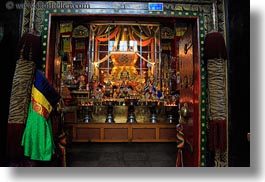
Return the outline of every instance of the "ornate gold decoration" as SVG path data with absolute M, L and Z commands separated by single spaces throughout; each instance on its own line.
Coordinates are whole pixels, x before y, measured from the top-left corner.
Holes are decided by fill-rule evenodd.
M 173 39 L 174 37 L 174 33 L 172 29 L 168 27 L 163 27 L 161 30 L 161 38 L 164 39 Z
M 25 6 L 23 10 L 23 14 L 22 25 L 22 29 L 21 36 L 25 33 L 29 31 L 29 24 L 30 20 L 29 17 L 30 19 L 31 10 L 29 6 Z M 30 2 L 29 0 L 25 0 L 24 3 L 25 4 L 29 4 Z
M 228 154 L 229 153 L 225 152 L 216 151 L 215 153 L 214 164 L 215 162 L 215 167 L 228 167 Z
M 73 22 L 72 21 L 68 21 L 66 22 L 61 22 L 60 25 L 60 33 L 63 33 L 72 32 L 73 26 Z
M 75 29 L 74 27 L 73 33 L 73 37 L 76 38 L 83 38 L 88 37 L 88 28 L 82 25 L 77 26 Z

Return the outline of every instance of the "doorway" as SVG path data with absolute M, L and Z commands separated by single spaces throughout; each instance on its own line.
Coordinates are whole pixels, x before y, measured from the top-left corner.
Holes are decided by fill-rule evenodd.
M 201 60 L 203 55 L 203 42 L 205 34 L 203 14 L 198 13 L 196 10 L 184 11 L 176 10 L 152 13 L 144 10 L 145 13 L 136 14 L 131 14 L 131 12 L 126 10 L 114 15 L 111 13 L 92 13 L 92 12 L 84 14 L 77 10 L 76 13 L 72 11 L 63 11 L 59 8 L 58 10 L 48 11 L 45 12 L 44 22 L 43 43 L 43 55 L 44 65 L 43 67 L 49 80 L 59 89 L 58 85 L 60 76 L 60 72 L 55 63 L 60 63 L 56 58 L 59 54 L 56 47 L 56 31 L 59 25 L 59 21 L 70 20 L 71 18 L 75 22 L 93 22 L 101 20 L 112 22 L 118 21 L 137 22 L 144 19 L 145 23 L 158 23 L 164 25 L 159 29 L 164 31 L 165 38 L 160 41 L 163 45 L 161 53 L 161 59 L 169 60 L 167 66 L 169 66 L 171 70 L 167 73 L 165 73 L 165 78 L 169 79 L 168 85 L 179 90 L 181 93 L 181 87 L 188 89 L 190 94 L 182 99 L 179 109 L 183 107 L 187 100 L 189 101 L 188 105 L 189 113 L 189 119 L 183 122 L 185 138 L 193 145 L 193 152 L 184 157 L 184 166 L 205 166 L 206 154 L 206 96 L 205 77 L 206 73 L 204 64 Z M 193 68 L 192 75 L 183 75 L 176 69 L 181 69 L 180 64 L 181 60 L 178 60 L 177 56 L 181 50 L 188 53 L 192 49 Z M 169 37 L 166 35 L 170 35 L 170 31 L 173 30 L 174 34 L 172 34 L 182 37 L 189 27 L 191 27 L 192 42 L 185 42 L 183 38 L 183 44 L 176 44 L 180 39 Z M 170 135 L 169 137 L 176 136 L 174 131 L 174 135 Z M 183 45 L 182 49 L 178 46 Z M 182 57 L 184 60 L 189 58 Z M 188 74 L 190 70 L 186 70 Z M 76 117 L 73 113 L 72 117 Z M 175 55 L 176 59 L 173 58 Z M 182 92 L 182 94 L 187 92 Z

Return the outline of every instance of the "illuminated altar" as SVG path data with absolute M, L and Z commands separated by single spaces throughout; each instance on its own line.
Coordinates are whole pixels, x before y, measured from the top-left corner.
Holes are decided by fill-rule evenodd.
M 143 89 L 140 85 L 146 83 L 148 77 L 155 74 L 155 78 L 160 78 L 160 53 L 159 37 L 159 33 L 155 34 L 154 30 L 158 31 L 159 27 L 154 25 L 108 25 L 101 25 L 93 24 L 93 34 L 98 36 L 92 37 L 92 40 L 95 40 L 95 49 L 92 53 L 91 62 L 90 61 L 91 68 L 89 71 L 90 76 L 94 75 L 100 78 L 100 81 L 105 83 L 110 82 L 112 86 L 117 87 L 117 91 L 122 91 L 121 89 L 132 87 L 135 95 L 140 95 Z M 102 27 L 106 28 L 107 33 L 99 36 L 98 32 Z M 150 32 L 149 35 L 145 35 L 141 32 L 143 28 Z M 107 45 L 104 45 L 106 41 Z M 156 85 L 160 87 L 160 84 Z M 132 96 L 132 93 L 128 94 Z
M 72 60 L 68 61 L 68 64 L 63 71 L 63 90 L 68 93 L 64 95 L 65 100 L 69 99 L 75 104 L 71 106 L 72 110 L 66 113 L 65 121 L 72 132 L 72 141 L 86 141 L 88 140 L 101 142 L 114 141 L 175 141 L 175 125 L 178 121 L 179 96 L 177 91 L 173 95 L 169 92 L 174 90 L 169 85 L 169 65 L 166 64 L 162 65 L 161 46 L 160 40 L 161 36 L 159 24 L 138 24 L 129 22 L 119 23 L 104 23 L 91 23 L 89 29 L 79 26 L 72 32 L 77 32 L 78 45 L 90 45 L 84 48 L 88 50 L 89 54 L 85 56 L 83 51 L 77 45 L 70 55 Z M 82 40 L 89 41 L 82 44 Z M 90 32 L 90 36 L 85 32 Z

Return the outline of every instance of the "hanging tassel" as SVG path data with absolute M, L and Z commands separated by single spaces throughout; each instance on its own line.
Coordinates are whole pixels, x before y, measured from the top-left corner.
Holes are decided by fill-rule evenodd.
M 184 134 L 182 131 L 183 130 L 183 126 L 180 124 L 179 123 L 176 127 L 177 134 L 176 137 L 176 143 L 177 153 L 176 166 L 179 167 L 183 167 L 183 160 L 182 149 L 183 149 L 185 145 L 185 141 Z
M 179 167 L 183 167 L 184 166 L 183 163 L 183 159 L 182 150 L 180 149 L 178 149 L 177 155 L 176 166 Z

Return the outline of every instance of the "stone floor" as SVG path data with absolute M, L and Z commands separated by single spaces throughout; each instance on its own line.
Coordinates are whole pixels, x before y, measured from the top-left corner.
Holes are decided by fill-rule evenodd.
M 67 149 L 67 166 L 70 167 L 175 167 L 176 159 L 176 143 L 71 143 Z

